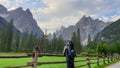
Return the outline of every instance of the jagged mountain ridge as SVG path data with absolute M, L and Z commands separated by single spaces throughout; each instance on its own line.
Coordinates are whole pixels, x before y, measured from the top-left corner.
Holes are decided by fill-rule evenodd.
M 88 34 L 90 34 L 92 39 L 94 38 L 96 34 L 102 30 L 108 25 L 110 24 L 108 23 L 106 23 L 97 19 L 95 19 L 95 20 L 90 17 L 91 16 L 87 17 L 85 15 L 75 24 L 77 25 L 68 26 L 70 27 L 66 28 L 65 27 L 57 31 L 56 32 L 56 36 L 59 37 L 61 35 L 64 40 L 71 40 L 71 39 L 73 32 L 77 32 L 78 27 L 80 30 L 81 37 L 81 41 L 83 45 L 86 45 L 87 43 Z
M 8 11 L 7 8 L 3 7 L 5 6 L 0 5 L 0 12 L 1 10 L 0 15 L 2 17 L 9 22 L 11 18 L 12 19 L 14 20 L 14 25 L 19 31 L 23 33 L 24 32 L 28 32 L 29 33 L 33 32 L 35 34 L 39 37 L 41 37 L 43 33 L 39 26 L 38 27 L 37 23 L 33 17 L 33 16 L 30 10 L 29 9 L 23 10 L 22 7 L 20 7 L 14 10 Z

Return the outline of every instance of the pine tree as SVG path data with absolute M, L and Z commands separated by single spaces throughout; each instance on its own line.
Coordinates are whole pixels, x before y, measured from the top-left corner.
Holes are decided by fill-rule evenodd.
M 45 35 L 43 35 L 41 41 L 41 52 L 44 53 L 45 51 L 45 41 L 46 43 L 45 39 Z
M 0 52 L 2 52 L 4 47 L 4 43 L 3 42 L 5 41 L 4 36 L 4 32 L 6 30 L 1 27 L 0 28 Z
M 81 40 L 80 37 L 81 39 L 80 34 L 80 29 L 78 27 L 77 32 L 77 41 L 76 39 L 77 43 L 76 46 L 77 44 L 77 46 L 78 53 L 79 55 L 82 50 Z
M 91 38 L 90 34 L 88 34 L 88 38 L 87 45 L 87 49 L 90 48 L 91 44 Z
M 57 34 L 53 33 L 52 46 L 51 45 L 52 51 L 52 52 L 56 53 L 57 51 L 57 40 L 56 35 Z
M 95 53 L 96 45 L 96 43 L 95 42 L 91 40 L 91 38 L 90 34 L 88 34 L 88 38 L 87 45 L 87 49 L 88 53 Z
M 65 45 L 64 41 L 61 35 L 60 35 L 57 42 L 57 47 L 58 53 L 62 53 L 63 49 Z
M 28 44 L 28 40 L 29 36 L 28 32 L 23 32 L 23 37 L 21 37 L 19 47 L 19 51 L 22 52 L 26 52 L 27 50 L 25 49 L 29 46 L 27 46 Z
M 13 35 L 13 20 L 12 18 L 8 26 L 7 30 L 7 34 L 6 37 L 7 35 L 6 41 L 5 50 L 6 52 L 10 52 L 11 50 L 12 41 Z
M 25 48 L 26 52 L 28 52 L 32 51 L 32 50 L 34 46 L 35 41 L 34 43 L 34 36 L 32 31 L 31 34 L 28 34 L 28 39 L 25 41 L 27 41 L 26 46 L 26 50 Z
M 74 47 L 76 51 L 76 53 L 78 53 L 78 49 L 76 45 L 77 45 L 77 40 L 76 39 L 77 37 L 75 32 L 73 32 L 72 40 L 74 45 Z
M 20 32 L 17 30 L 15 33 L 14 38 L 13 36 L 12 46 L 12 50 L 15 52 L 19 51 L 18 50 L 19 45 L 20 41 Z

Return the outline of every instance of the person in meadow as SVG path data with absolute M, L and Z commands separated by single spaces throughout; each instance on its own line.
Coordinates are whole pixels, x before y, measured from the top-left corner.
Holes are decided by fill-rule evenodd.
M 67 68 L 74 68 L 74 59 L 76 55 L 74 48 L 74 45 L 72 41 L 68 41 L 67 45 L 64 46 L 63 53 L 65 57 L 66 55 Z

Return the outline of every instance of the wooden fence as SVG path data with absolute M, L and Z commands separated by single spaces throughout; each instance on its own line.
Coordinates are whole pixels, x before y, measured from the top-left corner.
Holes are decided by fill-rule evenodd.
M 20 68 L 27 67 L 38 68 L 36 67 L 40 65 L 53 64 L 62 64 L 66 63 L 66 61 L 58 62 L 38 62 L 38 57 L 47 56 L 52 56 L 63 57 L 63 55 L 58 54 L 60 55 L 52 54 L 39 54 L 39 50 L 37 46 L 33 51 L 32 53 L 27 54 L 27 56 L 0 56 L 0 58 L 27 58 L 32 57 L 32 62 L 25 63 L 27 64 L 24 66 L 9 67 L 5 67 L 7 68 Z M 105 65 L 107 61 L 108 63 L 112 61 L 120 59 L 120 56 L 118 55 L 93 55 L 87 54 L 86 56 L 86 60 L 77 60 L 73 62 L 81 62 L 86 61 L 86 64 L 78 66 L 75 66 L 75 68 L 80 68 L 86 66 L 89 68 L 91 68 L 91 64 L 96 64 L 98 67 L 100 65 L 100 61 L 101 63 L 102 61 Z M 92 62 L 92 60 L 96 60 L 96 62 Z M 94 56 L 96 58 L 90 58 Z M 101 61 L 100 60 L 100 59 L 104 59 Z M 78 56 L 76 57 L 80 57 L 82 56 Z

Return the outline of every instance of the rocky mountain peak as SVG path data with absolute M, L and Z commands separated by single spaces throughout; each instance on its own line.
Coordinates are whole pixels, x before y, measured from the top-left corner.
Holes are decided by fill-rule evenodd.
M 63 30 L 66 28 L 63 26 L 62 25 L 60 29 Z
M 85 16 L 84 14 L 82 18 L 86 18 L 86 14 Z
M 0 13 L 4 13 L 7 12 L 7 8 L 0 4 Z
M 3 18 L 9 22 L 11 19 L 14 19 L 14 26 L 21 32 L 28 32 L 30 34 L 32 31 L 33 33 L 34 34 L 38 36 L 36 37 L 41 37 L 43 33 L 42 31 L 33 17 L 31 11 L 28 9 L 24 10 L 22 9 L 24 8 L 20 7 L 14 10 L 10 11 L 9 11 L 3 14 L 2 12 L 2 15 L 0 15 L 1 16 L 5 17 Z M 2 16 L 4 15 L 6 15 L 6 16 Z
M 31 13 L 30 9 L 26 9 L 26 12 Z
M 19 8 L 15 9 L 15 11 L 23 11 L 23 8 L 21 7 L 17 7 Z
M 77 27 L 84 27 L 89 25 L 92 24 L 94 25 L 95 24 L 95 20 L 93 20 L 89 15 L 88 17 L 84 15 L 76 24 Z
M 96 35 L 96 34 L 105 28 L 109 23 L 105 23 L 105 22 L 98 20 L 96 20 L 92 19 L 89 15 L 88 17 L 84 15 L 76 24 L 77 25 L 69 26 L 69 27 L 64 29 L 64 30 L 61 31 L 61 30 L 56 33 L 58 38 L 61 34 L 64 40 L 70 40 L 72 36 L 73 32 L 76 32 L 78 28 L 80 29 L 81 41 L 83 45 L 86 45 L 87 44 L 88 34 L 92 35 L 91 36 L 92 41 L 93 39 Z
M 83 22 L 86 18 L 86 16 L 84 14 L 83 16 L 79 21 L 83 20 Z
M 30 15 L 28 16 L 33 17 L 31 12 L 30 9 L 26 9 L 26 11 L 25 11 L 27 15 Z
M 82 15 L 84 16 L 79 20 L 85 19 L 83 20 L 88 19 L 92 19 L 91 16 L 89 16 L 87 17 L 86 15 Z
M 89 16 L 87 17 L 86 15 L 82 15 L 84 16 L 79 20 L 77 24 L 81 24 L 80 23 L 85 21 L 89 21 L 94 20 Z

